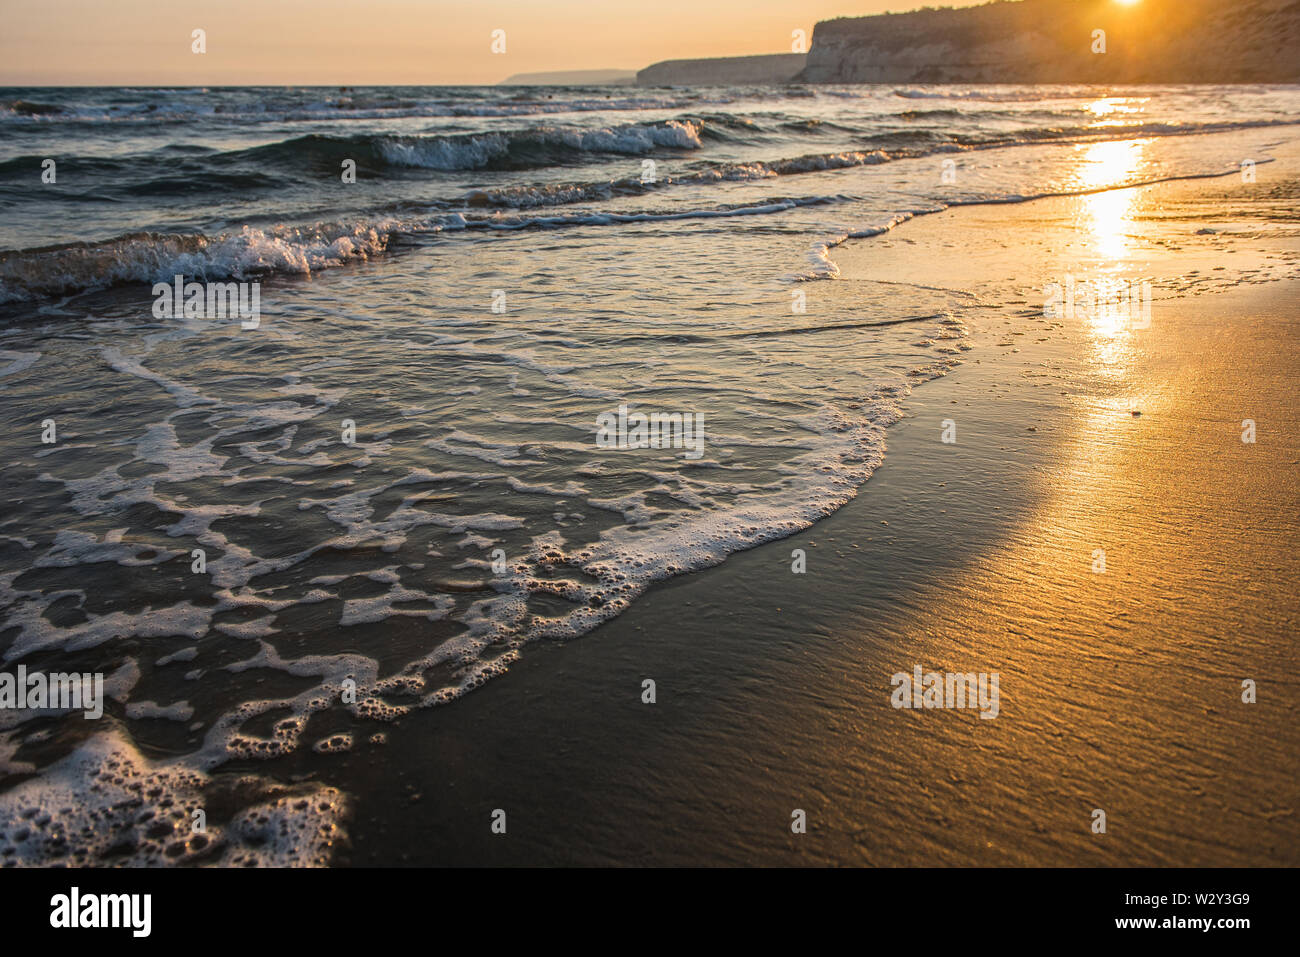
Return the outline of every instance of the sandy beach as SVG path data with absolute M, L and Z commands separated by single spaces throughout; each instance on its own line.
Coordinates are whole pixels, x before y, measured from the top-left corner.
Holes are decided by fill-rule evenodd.
M 0 434 L 0 657 L 0 862 L 7 865 L 238 867 L 375 865 L 1282 866 L 1298 864 L 1296 682 L 1300 244 L 1296 90 L 1283 86 L 793 86 L 684 89 L 444 87 L 17 90 L 0 102 L 10 156 L 0 159 L 0 377 L 11 428 Z M 70 155 L 47 194 L 30 191 L 31 156 Z
M 854 500 L 803 534 L 731 556 L 724 565 L 654 587 L 624 614 L 579 641 L 537 647 L 481 693 L 401 722 L 383 748 L 343 756 L 325 777 L 356 793 L 355 842 L 341 862 L 590 864 L 967 865 L 1296 865 L 1298 859 L 1296 651 L 1300 437 L 1293 412 L 1299 366 L 1295 153 L 1287 150 L 1250 185 L 1234 177 L 1165 183 L 1107 194 L 954 209 L 836 249 L 839 303 L 889 282 L 952 290 L 975 349 L 955 371 L 912 392 L 903 421 L 889 430 L 887 459 Z M 1042 286 L 1105 261 L 1120 275 L 1154 279 L 1150 327 L 1041 316 Z M 891 674 L 923 670 L 1000 673 L 1000 714 L 988 721 L 973 710 L 898 710 L 891 706 Z M 1227 258 L 1247 259 L 1251 282 L 1216 283 L 1216 271 Z M 485 823 L 494 808 L 509 808 L 509 837 L 492 836 Z M 793 810 L 807 812 L 807 834 L 790 833 Z M 1242 680 L 1257 682 L 1257 703 L 1243 704 Z M 791 573 L 793 550 L 806 552 L 807 573 Z M 656 682 L 656 704 L 641 702 L 645 678 Z M 944 419 L 956 422 L 956 443 L 941 441 Z M 1107 833 L 1092 832 L 1096 809 L 1106 811 Z M 1245 419 L 1255 422 L 1255 442 L 1242 442 Z

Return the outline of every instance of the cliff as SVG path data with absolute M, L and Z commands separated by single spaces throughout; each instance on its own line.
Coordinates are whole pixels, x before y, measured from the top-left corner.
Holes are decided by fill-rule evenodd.
M 630 70 L 600 69 L 592 70 L 558 71 L 515 74 L 500 82 L 498 86 L 561 85 L 567 86 L 602 85 L 629 85 L 635 82 L 635 72 Z
M 806 54 L 772 54 L 750 56 L 701 59 L 683 59 L 658 62 L 638 72 L 636 78 L 637 86 L 757 84 L 780 83 L 788 82 L 805 67 Z
M 1300 83 L 1300 0 L 1141 0 L 1129 6 L 1112 0 L 1006 0 L 975 7 L 907 12 L 818 22 L 800 82 L 824 83 Z M 1096 29 L 1105 31 L 1105 53 L 1094 52 Z

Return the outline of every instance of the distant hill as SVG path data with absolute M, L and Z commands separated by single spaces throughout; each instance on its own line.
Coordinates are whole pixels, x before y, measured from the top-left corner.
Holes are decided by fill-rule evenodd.
M 1142 0 L 1127 6 L 1112 0 L 1024 0 L 957 9 L 946 8 L 825 21 L 816 24 L 801 81 L 819 83 L 1173 83 L 1300 82 L 1300 0 Z M 1096 29 L 1105 32 L 1105 53 L 1093 53 Z
M 806 54 L 771 54 L 764 55 L 699 59 L 667 60 L 650 65 L 636 74 L 637 86 L 708 85 L 784 83 L 789 81 L 805 67 Z
M 572 85 L 576 86 L 591 85 L 633 85 L 636 80 L 636 71 L 613 69 L 598 69 L 592 70 L 561 71 L 515 74 L 497 84 L 502 86 L 523 85 L 547 86 Z

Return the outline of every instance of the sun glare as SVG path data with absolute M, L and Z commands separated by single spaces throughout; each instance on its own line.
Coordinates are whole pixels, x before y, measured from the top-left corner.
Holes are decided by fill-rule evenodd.
M 1133 196 L 1130 190 L 1096 192 L 1083 198 L 1083 211 L 1088 218 L 1095 251 L 1107 259 L 1122 258 L 1128 250 Z M 1085 189 L 1101 189 L 1127 182 L 1141 166 L 1144 148 L 1143 141 L 1110 141 L 1091 144 L 1083 149 L 1080 164 L 1077 172 L 1079 185 Z

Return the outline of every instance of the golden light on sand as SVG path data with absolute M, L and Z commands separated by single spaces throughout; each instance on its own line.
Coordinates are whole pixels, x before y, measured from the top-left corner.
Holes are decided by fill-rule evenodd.
M 1134 301 L 1134 291 L 1123 279 L 1113 276 L 1102 276 L 1093 280 L 1087 296 L 1090 300 L 1085 316 L 1088 326 L 1094 337 L 1095 356 L 1099 363 L 1096 372 L 1107 377 L 1120 374 L 1132 355 L 1132 346 L 1128 341 L 1128 335 L 1141 321 L 1141 303 Z
M 1147 140 L 1126 140 L 1091 143 L 1078 149 L 1075 177 L 1078 190 L 1097 190 L 1079 198 L 1077 219 L 1087 248 L 1086 258 L 1079 262 L 1081 285 L 1078 292 L 1082 305 L 1081 312 L 1093 337 L 1098 375 L 1119 375 L 1131 357 L 1131 330 L 1141 327 L 1147 315 L 1142 311 L 1145 288 L 1132 282 L 1129 263 L 1139 230 L 1135 220 L 1136 190 L 1117 187 L 1140 178 L 1146 164 Z
M 1084 198 L 1083 209 L 1090 220 L 1090 230 L 1094 238 L 1094 250 L 1101 257 L 1111 260 L 1123 257 L 1128 249 L 1128 235 L 1132 230 L 1131 209 L 1134 194 L 1129 190 L 1097 192 Z M 1136 140 L 1093 143 L 1084 148 L 1077 174 L 1081 189 L 1101 189 L 1128 181 L 1141 164 L 1145 143 Z
M 1128 251 L 1127 230 L 1132 224 L 1128 216 L 1133 197 L 1126 191 L 1093 194 L 1085 199 L 1085 209 L 1092 221 L 1092 231 L 1094 235 L 1096 253 L 1108 259 L 1121 258 Z

